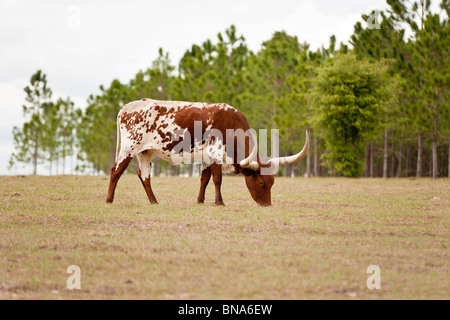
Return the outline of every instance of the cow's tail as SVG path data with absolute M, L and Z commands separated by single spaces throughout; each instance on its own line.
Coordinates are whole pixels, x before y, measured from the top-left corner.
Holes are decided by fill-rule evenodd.
M 120 128 L 120 117 L 117 117 L 117 133 L 116 150 L 116 157 L 115 159 L 116 163 L 117 163 L 119 155 L 121 141 Z

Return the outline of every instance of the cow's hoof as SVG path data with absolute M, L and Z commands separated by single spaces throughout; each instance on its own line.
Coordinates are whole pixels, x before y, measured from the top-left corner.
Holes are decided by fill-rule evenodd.
M 216 205 L 221 206 L 225 206 L 225 205 L 223 201 L 218 201 L 220 202 L 215 202 Z
M 113 199 L 106 199 L 106 203 L 108 204 L 112 204 L 113 203 Z
M 202 200 L 203 199 L 198 199 L 197 202 L 197 204 L 204 204 L 204 199 Z

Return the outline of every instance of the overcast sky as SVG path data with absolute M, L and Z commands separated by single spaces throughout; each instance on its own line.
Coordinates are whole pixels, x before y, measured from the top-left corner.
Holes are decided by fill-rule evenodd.
M 115 78 L 127 83 L 138 70 L 146 68 L 156 57 L 159 46 L 169 52 L 173 63 L 177 63 L 184 52 L 194 43 L 201 43 L 208 38 L 215 40 L 218 32 L 222 32 L 232 24 L 236 25 L 238 33 L 244 35 L 251 50 L 257 51 L 263 41 L 268 40 L 275 31 L 284 30 L 293 35 L 297 35 L 301 42 L 307 41 L 314 50 L 323 44 L 328 45 L 330 35 L 335 34 L 338 41 L 347 42 L 353 30 L 353 26 L 363 13 L 386 8 L 385 0 L 276 0 L 230 0 L 226 1 L 200 0 L 183 1 L 179 0 L 150 1 L 128 0 L 71 1 L 57 0 L 25 1 L 21 0 L 0 0 L 0 175 L 8 173 L 6 167 L 13 148 L 11 131 L 14 125 L 22 124 L 22 107 L 25 97 L 23 89 L 28 83 L 31 76 L 37 69 L 41 69 L 47 74 L 49 85 L 54 93 L 54 98 L 70 96 L 79 107 L 85 107 L 87 96 L 98 91 L 99 84 L 109 85 Z

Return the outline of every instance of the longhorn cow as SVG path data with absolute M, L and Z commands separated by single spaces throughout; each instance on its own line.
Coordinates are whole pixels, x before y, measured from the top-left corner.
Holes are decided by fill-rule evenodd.
M 249 132 L 250 127 L 246 118 L 242 112 L 226 104 L 195 103 L 172 101 L 162 101 L 146 99 L 125 104 L 117 116 L 117 141 L 116 162 L 112 168 L 109 187 L 106 202 L 112 204 L 117 182 L 135 155 L 139 163 L 139 177 L 151 203 L 158 203 L 152 190 L 150 181 L 152 157 L 156 156 L 172 164 L 179 164 L 179 161 L 174 161 L 174 154 L 182 155 L 185 163 L 193 160 L 195 152 L 203 152 L 203 170 L 201 176 L 201 184 L 197 202 L 202 204 L 205 199 L 205 191 L 212 175 L 215 188 L 215 204 L 224 205 L 221 193 L 222 171 L 244 174 L 247 187 L 254 201 L 261 206 L 271 206 L 271 189 L 274 183 L 273 168 L 279 165 L 285 165 L 297 162 L 306 155 L 309 144 L 309 137 L 307 131 L 305 145 L 300 152 L 291 156 L 274 158 L 263 164 L 259 155 L 255 136 L 249 133 L 241 140 L 236 136 L 229 138 L 230 132 L 236 131 Z M 183 138 L 188 140 L 189 150 L 177 151 L 177 146 L 180 142 L 175 137 L 177 131 L 189 134 Z M 195 123 L 201 123 L 201 141 L 195 140 Z M 206 135 L 207 131 L 213 129 L 222 134 L 222 138 Z M 226 146 L 228 141 L 233 141 L 235 145 L 231 148 Z M 262 169 L 268 170 L 270 174 L 262 174 Z M 223 159 L 218 159 L 219 150 Z

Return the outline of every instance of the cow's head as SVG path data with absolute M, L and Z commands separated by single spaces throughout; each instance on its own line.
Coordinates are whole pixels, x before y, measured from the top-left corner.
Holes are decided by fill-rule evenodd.
M 251 195 L 255 202 L 262 206 L 271 206 L 271 189 L 274 183 L 274 171 L 277 166 L 292 164 L 301 160 L 307 153 L 309 145 L 309 136 L 307 130 L 305 144 L 302 150 L 297 154 L 290 156 L 271 159 L 268 163 L 262 163 L 258 154 L 256 139 L 252 133 L 253 143 L 253 148 L 251 154 L 245 159 L 240 162 L 241 172 L 245 177 L 246 184 L 249 190 Z
M 274 183 L 274 174 L 266 175 L 262 175 L 260 169 L 256 170 L 257 171 L 246 168 L 245 168 L 240 171 L 244 174 L 247 187 L 248 188 L 253 199 L 261 206 L 271 206 L 271 189 Z

